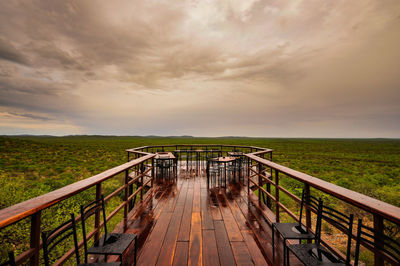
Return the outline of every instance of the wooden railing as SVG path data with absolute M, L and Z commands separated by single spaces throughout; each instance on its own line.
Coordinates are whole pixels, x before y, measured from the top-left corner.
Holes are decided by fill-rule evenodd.
M 300 205 L 301 199 L 282 186 L 279 180 L 284 176 L 298 181 L 302 183 L 308 196 L 311 188 L 339 199 L 344 202 L 357 207 L 372 215 L 375 234 L 380 235 L 384 235 L 384 222 L 389 221 L 394 223 L 400 227 L 400 208 L 345 188 L 336 185 L 306 174 L 278 164 L 264 158 L 266 151 L 260 151 L 244 155 L 251 160 L 249 167 L 248 187 L 254 186 L 257 191 L 259 204 L 264 204 L 269 209 L 274 210 L 275 216 L 275 221 L 280 222 L 281 210 L 298 222 L 298 216 L 291 211 L 288 207 L 281 203 L 280 196 L 282 192 Z M 394 263 L 393 259 L 388 255 L 381 251 L 380 246 L 372 246 L 367 243 L 360 243 L 373 252 L 375 265 L 384 265 L 385 260 L 391 263 Z M 340 257 L 345 258 L 342 253 L 325 239 L 321 241 L 333 252 Z M 312 222 L 310 208 L 306 212 L 305 226 L 311 229 Z M 261 199 L 261 195 L 266 195 L 268 199 L 265 203 Z M 273 185 L 273 190 L 270 189 Z
M 30 248 L 17 256 L 16 263 L 21 264 L 29 260 L 31 265 L 39 265 L 39 257 L 42 244 L 40 240 L 41 228 L 41 212 L 46 209 L 59 203 L 79 193 L 95 187 L 95 199 L 100 199 L 102 192 L 102 183 L 122 173 L 125 173 L 124 184 L 105 197 L 105 202 L 107 202 L 113 197 L 123 192 L 124 196 L 123 202 L 119 205 L 106 217 L 107 222 L 121 210 L 124 209 L 123 216 L 125 222 L 130 209 L 132 209 L 136 196 L 140 193 L 142 200 L 145 187 L 152 187 L 153 176 L 151 174 L 153 167 L 151 163 L 155 154 L 141 152 L 137 152 L 137 158 L 121 165 L 91 177 L 66 186 L 51 192 L 9 207 L 4 209 L 0 210 L 0 229 L 19 222 L 24 219 L 31 217 L 30 232 Z M 104 226 L 100 221 L 100 216 L 95 216 L 94 229 L 86 237 L 98 239 L 100 230 Z M 74 249 L 71 249 L 58 260 L 57 263 L 63 263 L 74 254 Z M 136 190 L 133 192 L 133 184 L 136 184 Z M 81 217 L 77 216 L 75 221 L 80 221 Z M 83 241 L 80 241 L 79 247 L 83 246 Z
M 247 176 L 248 188 L 252 187 L 258 190 L 258 203 L 274 212 L 275 220 L 279 221 L 282 216 L 281 211 L 286 213 L 296 221 L 298 216 L 280 201 L 280 194 L 283 193 L 296 202 L 300 204 L 300 198 L 290 192 L 290 188 L 283 187 L 280 181 L 282 176 L 296 180 L 302 183 L 306 191 L 315 190 L 333 197 L 363 210 L 372 215 L 375 229 L 377 234 L 383 234 L 384 226 L 384 221 L 390 221 L 400 226 L 400 208 L 394 206 L 359 193 L 343 188 L 309 175 L 294 170 L 272 162 L 272 154 L 273 150 L 254 146 L 207 144 L 180 144 L 176 145 L 168 145 L 146 146 L 126 150 L 128 155 L 128 162 L 99 174 L 13 206 L 0 210 L 0 229 L 9 225 L 17 223 L 31 216 L 30 233 L 30 248 L 17 256 L 17 264 L 30 260 L 31 265 L 38 265 L 41 246 L 40 238 L 41 214 L 43 210 L 90 188 L 95 187 L 95 199 L 101 198 L 102 190 L 102 183 L 120 174 L 125 173 L 124 184 L 105 197 L 106 201 L 123 192 L 124 196 L 123 202 L 108 215 L 107 221 L 116 215 L 120 210 L 124 209 L 124 221 L 127 217 L 128 211 L 133 208 L 134 199 L 140 194 L 142 200 L 144 188 L 152 185 L 154 173 L 153 158 L 157 151 L 196 150 L 220 150 L 224 156 L 230 151 L 242 151 L 247 159 L 248 167 Z M 365 247 L 373 251 L 375 255 L 375 264 L 381 265 L 384 258 L 390 262 L 390 257 L 380 252 L 379 248 L 363 243 Z M 98 238 L 100 229 L 103 225 L 98 216 L 95 220 L 94 229 L 89 233 L 89 237 Z M 311 228 L 312 218 L 311 210 L 306 210 L 306 219 L 305 226 Z M 323 240 L 325 245 L 339 256 L 344 255 L 327 241 Z M 70 249 L 58 262 L 63 262 L 73 255 L 74 249 Z M 133 192 L 133 184 L 136 184 L 136 190 Z M 75 219 L 80 220 L 80 216 Z
M 253 146 L 239 145 L 232 145 L 210 144 L 176 144 L 174 145 L 162 145 L 144 146 L 126 150 L 128 154 L 128 161 L 132 158 L 131 154 L 137 154 L 140 152 L 148 152 L 155 153 L 159 151 L 167 152 L 173 152 L 178 150 L 183 151 L 190 151 L 201 150 L 205 152 L 212 150 L 220 150 L 223 156 L 227 155 L 227 152 L 234 151 L 240 151 L 244 153 L 244 154 L 249 153 L 253 153 L 257 154 L 259 153 L 270 154 L 272 160 L 272 154 L 273 150 L 265 148 Z

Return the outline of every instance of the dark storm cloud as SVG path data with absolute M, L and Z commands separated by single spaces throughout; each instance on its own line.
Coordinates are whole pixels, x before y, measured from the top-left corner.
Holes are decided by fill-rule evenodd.
M 1 1 L 0 6 L 0 109 L 9 131 L 16 122 L 21 129 L 26 120 L 40 122 L 50 128 L 57 122 L 85 132 L 96 133 L 149 134 L 156 131 L 168 134 L 219 135 L 286 135 L 289 131 L 299 136 L 344 136 L 358 136 L 359 132 L 367 132 L 363 136 L 400 136 L 399 116 L 400 81 L 397 69 L 400 69 L 400 3 L 396 0 L 369 0 L 309 1 L 227 0 L 214 2 L 204 1 L 50 1 L 22 1 Z M 241 112 L 236 114 L 239 105 Z
M 8 61 L 24 65 L 28 63 L 28 60 L 8 41 L 2 38 L 0 38 L 0 60 L 8 60 Z
M 26 113 L 23 114 L 11 112 L 7 112 L 8 115 L 12 117 L 14 116 L 18 117 L 27 118 L 40 121 L 48 121 L 52 120 L 52 119 L 48 117 L 40 116 L 32 114 Z

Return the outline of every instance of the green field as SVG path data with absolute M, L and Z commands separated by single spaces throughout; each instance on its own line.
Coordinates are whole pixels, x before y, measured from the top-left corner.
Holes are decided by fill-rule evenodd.
M 125 149 L 145 145 L 170 144 L 229 144 L 261 146 L 274 149 L 274 161 L 286 166 L 376 198 L 400 207 L 400 140 L 370 139 L 275 139 L 249 138 L 206 138 L 126 137 L 77 136 L 71 137 L 0 137 L 0 208 L 4 208 L 20 202 L 51 191 L 77 181 L 88 177 L 125 162 L 126 158 Z M 93 193 L 85 192 L 63 202 L 62 206 L 48 210 L 43 213 L 43 228 L 51 228 L 54 223 L 61 222 L 73 210 L 78 213 L 80 203 L 91 199 Z M 18 225 L 18 229 L 13 225 L 0 231 L 2 258 L 6 251 L 10 249 L 22 250 L 27 247 L 25 236 L 29 234 L 28 220 Z M 104 189 L 106 193 L 119 185 L 119 178 L 105 182 Z

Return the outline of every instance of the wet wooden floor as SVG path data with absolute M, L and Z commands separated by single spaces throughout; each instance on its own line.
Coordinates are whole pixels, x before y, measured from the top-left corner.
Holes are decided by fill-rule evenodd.
M 265 216 L 269 215 L 270 219 L 274 219 L 273 215 L 259 206 L 253 192 L 247 193 L 247 187 L 239 184 L 230 185 L 226 188 L 207 188 L 206 177 L 197 172 L 189 174 L 184 170 L 180 168 L 177 181 L 172 184 L 155 185 L 151 193 L 146 197 L 142 203 L 135 207 L 135 214 L 130 217 L 127 223 L 126 233 L 134 233 L 139 236 L 138 247 L 138 265 L 271 265 L 272 255 L 271 227 Z M 278 247 L 276 255 L 275 265 L 282 264 L 282 247 Z

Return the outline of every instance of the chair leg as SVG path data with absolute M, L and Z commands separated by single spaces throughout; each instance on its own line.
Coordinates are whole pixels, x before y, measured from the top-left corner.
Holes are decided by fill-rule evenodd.
M 272 243 L 273 259 L 274 262 L 275 258 L 275 249 L 274 238 L 275 232 L 274 227 L 275 227 L 273 222 L 272 227 Z
M 289 266 L 290 264 L 290 258 L 289 253 L 289 249 L 286 247 L 287 254 L 286 255 L 287 262 L 286 265 Z
M 137 262 L 137 235 L 135 239 L 135 243 L 134 246 L 135 244 L 134 249 L 134 265 L 136 266 Z
M 287 239 L 283 238 L 283 250 L 284 258 L 283 256 L 284 264 L 285 265 L 286 265 L 286 261 L 287 255 L 286 257 L 287 254 L 286 253 L 287 249 L 286 244 L 286 240 Z

